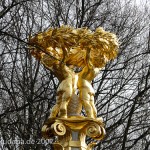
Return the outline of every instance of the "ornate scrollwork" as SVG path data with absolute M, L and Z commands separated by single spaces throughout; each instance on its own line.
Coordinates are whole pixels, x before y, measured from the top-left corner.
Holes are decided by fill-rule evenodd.
M 86 135 L 88 135 L 90 137 L 96 137 L 100 134 L 101 134 L 100 126 L 98 124 L 94 123 L 90 123 L 90 125 L 89 123 L 86 129 Z
M 95 139 L 102 139 L 104 137 L 105 133 L 105 129 L 103 127 L 96 123 L 91 123 L 87 125 L 86 128 L 85 133 L 86 131 L 86 135 Z
M 54 136 L 54 135 L 51 129 L 48 125 L 44 125 L 42 128 L 42 134 L 44 138 L 49 138 Z
M 55 122 L 53 125 L 54 130 L 57 135 L 61 136 L 65 135 L 66 132 L 66 128 L 63 123 L 59 122 Z
M 100 126 L 101 133 L 102 134 L 98 136 L 93 139 L 99 140 L 103 139 L 106 134 L 106 132 L 104 128 L 105 127 Z

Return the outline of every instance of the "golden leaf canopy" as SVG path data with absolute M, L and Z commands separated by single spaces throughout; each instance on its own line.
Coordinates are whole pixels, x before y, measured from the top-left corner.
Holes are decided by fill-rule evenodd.
M 62 26 L 59 28 L 51 28 L 44 32 L 39 33 L 29 39 L 30 46 L 31 45 L 32 45 L 30 48 L 32 55 L 39 59 L 45 54 L 49 54 L 49 58 L 51 56 L 55 59 L 63 61 L 67 65 L 72 65 L 76 66 L 81 67 L 85 66 L 85 58 L 86 54 L 90 48 L 90 60 L 93 65 L 100 68 L 104 66 L 107 62 L 108 61 L 115 58 L 117 54 L 118 48 L 118 41 L 116 35 L 112 33 L 105 31 L 100 27 L 95 30 L 95 32 L 90 30 L 86 28 L 81 28 L 75 29 L 71 27 L 67 26 Z M 52 60 L 52 58 L 49 59 Z

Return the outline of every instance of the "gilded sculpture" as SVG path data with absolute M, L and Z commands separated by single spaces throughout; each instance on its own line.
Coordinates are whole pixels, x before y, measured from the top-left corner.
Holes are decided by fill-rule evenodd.
M 79 72 L 78 77 L 78 82 L 77 86 L 79 90 L 79 98 L 86 112 L 87 116 L 88 117 L 92 118 L 96 118 L 97 116 L 97 112 L 96 108 L 94 104 L 94 93 L 95 93 L 93 88 L 91 84 L 92 81 L 98 73 L 100 68 L 95 67 L 91 62 L 90 57 L 90 50 L 89 48 L 86 52 L 85 60 L 85 64 L 86 64 L 83 68 L 81 72 Z
M 99 72 L 101 68 L 105 66 L 107 62 L 113 59 L 117 56 L 118 44 L 117 38 L 115 34 L 105 31 L 100 27 L 94 31 L 84 28 L 75 29 L 71 27 L 67 26 L 62 26 L 59 28 L 51 28 L 46 31 L 42 32 L 30 37 L 29 41 L 31 54 L 38 60 L 48 69 L 53 72 L 59 81 L 59 85 L 57 91 L 56 99 L 56 103 L 52 109 L 48 121 L 44 125 L 42 129 L 45 138 L 51 137 L 53 132 L 59 137 L 59 143 L 56 144 L 56 149 L 62 149 L 66 147 L 66 150 L 69 150 L 70 145 L 64 142 L 64 138 L 71 142 L 71 131 L 78 131 L 78 143 L 79 141 L 78 147 L 84 143 L 85 137 L 86 135 L 96 139 L 102 139 L 105 133 L 105 132 L 101 118 L 97 119 L 97 111 L 94 102 L 94 96 L 95 94 L 94 89 L 91 84 L 92 80 L 96 77 Z M 86 113 L 86 117 L 82 116 L 81 113 L 82 108 L 81 105 L 82 105 Z M 83 149 L 89 149 L 90 145 L 86 147 L 86 144 L 84 144 Z M 66 127 L 70 128 L 67 133 Z M 64 129 L 62 133 L 60 133 L 61 129 Z M 60 125 L 63 127 L 59 129 Z
M 29 49 L 31 49 L 31 53 L 36 59 L 40 60 L 43 65 L 47 68 L 52 71 L 59 80 L 60 84 L 57 90 L 57 100 L 56 104 L 53 108 L 50 117 L 56 117 L 59 113 L 59 116 L 63 117 L 67 117 L 67 106 L 72 96 L 75 92 L 75 87 L 77 87 L 79 91 L 79 97 L 83 105 L 86 112 L 87 116 L 92 118 L 96 118 L 96 109 L 94 103 L 94 90 L 92 87 L 91 82 L 98 73 L 101 68 L 110 60 L 115 58 L 117 54 L 118 44 L 117 39 L 115 35 L 109 32 L 104 31 L 102 28 L 99 28 L 94 32 L 86 28 L 82 28 L 76 29 L 66 26 L 61 26 L 63 27 L 53 29 L 51 28 L 44 32 L 38 34 L 30 38 L 29 43 L 33 46 Z M 75 67 L 79 67 L 83 70 L 77 74 L 74 70 Z M 76 78 L 79 80 L 76 83 Z
M 70 100 L 75 90 L 75 84 L 76 76 L 72 68 L 66 65 L 60 61 L 51 59 L 49 57 L 46 53 L 41 59 L 41 62 L 43 65 L 54 73 L 54 75 L 56 75 L 60 82 L 58 88 L 57 87 L 56 103 L 52 109 L 51 111 L 50 118 L 57 117 L 55 116 L 59 115 L 59 117 L 67 118 L 67 107 Z M 52 65 L 48 62 L 50 61 L 54 63 Z M 55 64 L 54 62 L 55 60 Z

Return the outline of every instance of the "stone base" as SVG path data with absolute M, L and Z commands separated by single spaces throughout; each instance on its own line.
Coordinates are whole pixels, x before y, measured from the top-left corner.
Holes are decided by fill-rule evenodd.
M 96 144 L 94 143 L 90 143 L 88 146 L 85 142 L 86 136 L 90 137 L 96 140 L 100 140 L 104 137 L 105 133 L 104 125 L 103 122 L 102 118 L 98 118 L 92 119 L 94 118 L 89 118 L 81 116 L 72 116 L 68 118 L 50 118 L 45 122 L 43 127 L 42 128 L 42 133 L 43 137 L 48 139 L 54 137 L 54 136 L 57 138 L 55 142 L 53 145 L 55 150 L 91 150 L 91 148 Z

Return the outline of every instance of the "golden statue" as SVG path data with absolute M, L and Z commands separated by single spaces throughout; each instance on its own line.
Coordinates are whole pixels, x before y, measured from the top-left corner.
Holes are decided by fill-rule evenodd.
M 82 141 L 85 141 L 85 136 L 87 135 L 95 139 L 102 139 L 105 133 L 105 132 L 101 118 L 97 119 L 97 111 L 94 102 L 94 96 L 95 92 L 91 84 L 92 81 L 96 76 L 101 68 L 105 66 L 108 61 L 114 59 L 117 55 L 118 46 L 118 42 L 115 34 L 105 31 L 101 27 L 96 29 L 95 32 L 85 28 L 74 29 L 74 28 L 67 26 L 62 26 L 59 28 L 51 28 L 44 32 L 38 34 L 34 36 L 30 37 L 29 41 L 31 54 L 44 65 L 47 69 L 51 70 L 58 79 L 60 83 L 57 90 L 56 103 L 52 109 L 50 116 L 47 122 L 43 126 L 42 130 L 44 137 L 48 138 L 53 136 L 52 133 L 58 134 L 59 140 L 55 149 L 61 149 L 65 148 L 65 142 L 67 146 L 66 150 L 73 145 L 78 145 L 79 148 L 82 142 L 86 150 L 91 149 Z M 68 138 L 74 135 L 69 131 L 78 131 L 78 140 L 79 144 L 73 141 L 71 142 L 72 138 Z M 82 104 L 84 108 L 86 113 L 86 117 L 81 115 L 81 109 L 77 109 L 80 103 Z M 72 144 L 68 144 L 69 140 Z M 70 129 L 67 131 L 66 127 Z M 75 70 L 80 70 L 78 72 Z M 70 112 L 70 108 L 72 109 Z
M 79 96 L 82 103 L 86 112 L 88 117 L 96 118 L 96 109 L 94 103 L 94 90 L 92 87 L 91 82 L 97 74 L 102 67 L 110 60 L 115 58 L 117 53 L 118 45 L 117 39 L 115 35 L 109 32 L 104 31 L 102 28 L 99 28 L 94 32 L 86 28 L 73 29 L 73 28 L 66 26 L 62 26 L 59 28 L 53 29 L 51 28 L 44 32 L 38 34 L 30 39 L 30 44 L 34 47 L 31 50 L 31 54 L 41 61 L 41 63 L 54 73 L 59 80 L 60 84 L 57 90 L 57 100 L 56 104 L 53 108 L 50 117 L 56 117 L 59 111 L 59 116 L 63 117 L 67 117 L 67 106 L 70 100 L 72 95 L 75 91 L 74 87 L 75 81 L 75 73 L 73 69 L 76 67 L 81 67 L 82 71 L 78 73 L 78 88 L 80 92 Z M 72 68 L 68 67 L 72 65 Z

